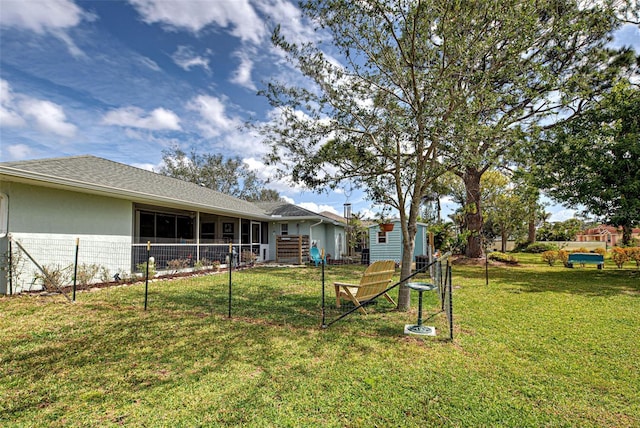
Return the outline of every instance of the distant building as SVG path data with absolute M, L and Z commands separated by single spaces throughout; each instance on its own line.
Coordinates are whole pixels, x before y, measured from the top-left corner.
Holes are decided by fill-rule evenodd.
M 619 245 L 622 241 L 623 231 L 622 227 L 618 227 L 606 225 L 600 225 L 593 228 L 587 229 L 576 235 L 576 241 L 581 242 L 604 242 L 611 247 Z M 631 238 L 640 239 L 640 228 L 633 228 Z

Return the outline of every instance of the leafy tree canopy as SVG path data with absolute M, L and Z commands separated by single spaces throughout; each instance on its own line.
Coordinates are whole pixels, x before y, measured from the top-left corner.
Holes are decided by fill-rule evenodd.
M 582 205 L 592 214 L 600 217 L 609 224 L 623 227 L 625 231 L 623 238 L 628 243 L 632 227 L 640 222 L 640 88 L 627 84 L 619 84 L 584 114 L 568 121 L 550 133 L 538 143 L 535 152 L 537 167 L 535 178 L 551 197 L 574 207 Z
M 243 199 L 251 201 L 277 201 L 281 199 L 277 191 L 265 188 L 265 183 L 257 177 L 239 157 L 225 158 L 219 154 L 199 154 L 194 149 L 188 154 L 176 146 L 162 151 L 163 163 L 158 172 L 164 175 L 198 184 L 217 191 Z
M 502 1 L 380 0 L 310 0 L 302 3 L 303 11 L 322 39 L 317 42 L 291 42 L 276 27 L 272 40 L 286 55 L 290 63 L 306 78 L 303 83 L 271 81 L 262 92 L 277 112 L 272 121 L 260 128 L 271 150 L 267 161 L 280 166 L 282 173 L 315 189 L 339 186 L 344 179 L 364 189 L 372 200 L 396 208 L 400 215 L 403 237 L 402 277 L 406 277 L 410 270 L 420 205 L 436 178 L 451 169 L 464 179 L 468 198 L 475 207 L 466 213 L 470 236 L 471 256 L 477 256 L 482 219 L 479 191 L 481 174 L 504 160 L 510 146 L 533 130 L 537 122 L 566 109 L 580 110 L 583 98 L 607 85 L 631 61 L 628 54 L 612 61 L 613 54 L 605 49 L 610 32 L 619 24 L 608 1 L 586 6 L 575 0 Z M 400 288 L 399 309 L 408 308 L 408 289 Z

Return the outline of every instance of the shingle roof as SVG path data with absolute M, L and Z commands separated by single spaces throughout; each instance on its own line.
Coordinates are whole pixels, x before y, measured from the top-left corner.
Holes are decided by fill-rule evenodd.
M 216 211 L 261 218 L 266 218 L 264 211 L 252 203 L 188 182 L 94 156 L 81 156 L 0 163 L 0 176 L 4 175 L 29 180 L 34 180 L 86 192 L 103 194 L 130 199 L 136 202 L 155 203 L 194 209 Z
M 336 223 L 336 220 L 328 216 L 322 214 L 319 214 L 296 205 L 285 202 L 256 202 L 255 204 L 263 210 L 267 215 L 288 218 L 295 217 L 299 218 L 303 217 L 308 218 L 323 218 L 332 223 Z

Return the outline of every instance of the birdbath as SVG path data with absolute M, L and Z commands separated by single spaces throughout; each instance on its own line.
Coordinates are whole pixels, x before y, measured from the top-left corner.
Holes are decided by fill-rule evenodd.
M 422 335 L 426 335 L 435 336 L 435 327 L 423 326 L 422 313 L 422 304 L 423 292 L 435 290 L 438 287 L 430 283 L 418 282 L 413 283 L 407 283 L 407 288 L 408 287 L 419 292 L 418 315 L 417 324 L 413 325 L 405 325 L 405 333 L 408 334 Z

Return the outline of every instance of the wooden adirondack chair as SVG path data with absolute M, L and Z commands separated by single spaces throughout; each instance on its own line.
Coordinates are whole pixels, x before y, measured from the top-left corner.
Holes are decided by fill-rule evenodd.
M 341 299 L 344 298 L 351 300 L 357 306 L 371 299 L 386 289 L 391 282 L 391 278 L 395 272 L 395 262 L 392 260 L 377 261 L 370 265 L 365 271 L 361 279 L 359 284 L 354 284 L 338 282 L 334 282 L 336 297 L 336 307 L 341 308 Z M 382 295 L 391 303 L 395 305 L 393 300 L 386 292 Z M 361 307 L 359 309 L 362 313 L 366 314 L 365 308 Z

